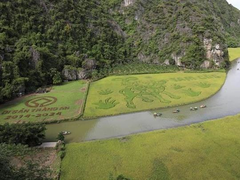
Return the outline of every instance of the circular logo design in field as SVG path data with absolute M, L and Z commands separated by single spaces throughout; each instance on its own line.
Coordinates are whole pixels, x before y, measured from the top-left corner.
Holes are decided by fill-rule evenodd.
M 36 108 L 40 107 L 44 107 L 54 104 L 57 100 L 57 98 L 50 96 L 45 96 L 43 97 L 39 97 L 31 99 L 25 102 L 25 104 L 27 107 Z

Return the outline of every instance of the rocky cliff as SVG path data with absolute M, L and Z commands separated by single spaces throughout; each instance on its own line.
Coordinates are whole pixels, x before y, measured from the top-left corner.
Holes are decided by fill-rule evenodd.
M 20 0 L 5 0 L 0 2 L 0 102 L 14 96 L 18 91 L 19 87 L 26 87 L 26 91 L 33 91 L 41 86 L 56 83 L 60 83 L 62 78 L 71 80 L 85 78 L 92 74 L 97 73 L 102 69 L 106 70 L 116 65 L 136 61 L 166 65 L 175 65 L 190 69 L 227 67 L 228 63 L 228 46 L 234 47 L 240 45 L 240 11 L 230 5 L 224 0 L 99 0 L 61 0 L 57 1 L 47 0 L 30 0 L 26 1 Z M 85 59 L 95 60 L 86 64 Z M 88 66 L 94 65 L 91 70 Z
M 110 12 L 113 16 L 118 24 L 120 24 L 126 35 L 127 42 L 132 42 L 133 46 L 133 56 L 135 59 L 143 62 L 163 64 L 173 64 L 190 68 L 213 68 L 226 66 L 228 59 L 227 47 L 229 39 L 239 39 L 240 35 L 240 11 L 230 5 L 224 0 L 218 0 L 214 1 L 204 0 L 199 1 L 193 0 L 175 0 L 171 1 L 163 0 L 124 0 L 120 3 L 115 5 Z

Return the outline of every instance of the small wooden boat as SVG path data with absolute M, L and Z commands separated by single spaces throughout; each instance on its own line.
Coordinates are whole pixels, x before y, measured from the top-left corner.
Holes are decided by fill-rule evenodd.
M 178 109 L 174 111 L 172 112 L 174 113 L 179 113 L 181 111 Z
M 162 113 L 156 113 L 155 111 L 154 116 L 160 117 L 158 116 L 162 116 Z
M 72 133 L 68 131 L 67 131 L 62 131 L 63 136 L 64 135 L 68 135 Z
M 194 107 L 194 110 L 198 110 L 198 107 Z
M 206 108 L 208 106 L 204 105 L 201 105 L 200 108 Z

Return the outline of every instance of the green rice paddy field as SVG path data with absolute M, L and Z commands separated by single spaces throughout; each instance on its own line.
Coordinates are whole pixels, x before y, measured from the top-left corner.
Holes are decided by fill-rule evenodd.
M 88 82 L 84 81 L 77 81 L 73 82 L 69 82 L 64 84 L 60 86 L 53 86 L 51 92 L 42 94 L 37 94 L 24 97 L 17 99 L 7 103 L 0 106 L 0 124 L 6 123 L 6 122 L 10 123 L 31 122 L 38 122 L 58 120 L 69 119 L 77 117 L 82 113 L 84 105 L 88 87 Z
M 66 149 L 67 153 L 62 162 L 61 180 L 79 179 L 80 180 L 109 180 L 113 177 L 116 178 L 120 173 L 132 180 L 151 180 L 172 179 L 181 180 L 206 179 L 229 180 L 240 179 L 240 156 L 239 152 L 240 146 L 240 140 L 239 136 L 240 128 L 240 115 L 221 119 L 174 129 L 164 130 L 124 137 L 125 138 L 89 142 L 68 144 Z
M 91 83 L 85 108 L 84 117 L 92 117 L 113 115 L 151 109 L 161 108 L 185 104 L 202 100 L 209 97 L 217 92 L 223 84 L 226 76 L 225 72 L 214 72 L 212 73 L 176 73 L 154 74 L 137 75 L 119 76 L 111 76 L 95 82 Z
M 226 76 L 225 72 L 216 72 L 212 73 L 175 73 L 153 74 L 138 75 L 118 76 L 111 76 L 92 83 L 88 95 L 84 116 L 88 118 L 101 116 L 105 116 L 118 114 L 172 106 L 195 102 L 206 98 L 216 93 L 223 84 Z M 16 99 L 0 106 L 0 123 L 2 124 L 7 122 L 11 123 L 51 121 L 69 119 L 75 118 L 82 114 L 88 89 L 88 82 L 84 81 L 77 81 L 66 83 L 60 86 L 53 86 L 51 92 L 42 94 L 36 94 Z
M 232 61 L 240 57 L 240 48 L 228 48 L 230 59 L 230 61 Z

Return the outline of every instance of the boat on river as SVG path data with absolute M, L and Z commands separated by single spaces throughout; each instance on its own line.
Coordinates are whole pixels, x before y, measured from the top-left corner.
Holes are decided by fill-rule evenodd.
M 239 81 L 240 77 L 240 70 L 236 73 L 237 68 L 240 68 L 240 59 L 238 64 L 238 61 L 233 62 L 231 67 L 227 73 L 225 83 L 219 91 L 214 95 L 202 101 L 191 104 L 182 105 L 181 107 L 173 107 L 151 111 L 135 112 L 136 113 L 118 115 L 113 117 L 112 116 L 99 118 L 86 121 L 76 121 L 62 122 L 59 124 L 47 124 L 46 136 L 46 140 L 49 141 L 56 138 L 57 134 L 62 131 L 69 131 L 72 133 L 66 136 L 72 136 L 72 138 L 67 138 L 66 142 L 80 142 L 85 141 L 105 139 L 125 136 L 138 133 L 162 129 L 166 129 L 203 122 L 213 119 L 221 118 L 223 117 L 240 113 L 240 92 L 240 85 Z M 189 108 L 197 106 L 199 109 L 202 104 L 207 106 L 206 108 L 195 111 L 190 111 Z M 154 112 L 158 113 L 161 112 L 164 114 L 160 117 L 153 117 Z M 174 114 L 172 112 L 179 108 L 181 113 Z M 112 132 L 108 130 L 112 128 Z M 222 103 L 224 102 L 230 102 L 228 103 Z
M 157 116 L 158 117 L 162 116 L 162 113 L 156 113 L 155 111 L 154 116 L 156 117 Z
M 172 112 L 174 113 L 179 113 L 181 111 L 178 109 L 174 111 Z
M 206 108 L 208 106 L 204 105 L 201 105 L 200 108 Z
M 63 136 L 64 135 L 68 135 L 72 133 L 68 131 L 67 131 L 62 131 Z

